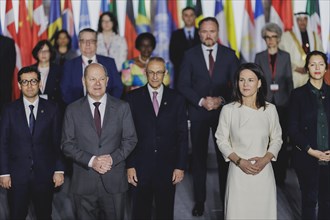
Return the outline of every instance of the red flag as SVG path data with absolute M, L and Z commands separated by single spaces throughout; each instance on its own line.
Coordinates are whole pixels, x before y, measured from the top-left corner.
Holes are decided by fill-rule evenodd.
M 19 48 L 17 44 L 17 38 L 15 24 L 15 17 L 12 2 L 12 0 L 7 0 L 6 3 L 5 25 L 4 34 L 9 37 L 11 38 L 15 41 L 16 57 L 16 64 L 13 77 L 12 84 L 12 90 L 13 88 L 12 95 L 12 99 L 15 100 L 19 98 L 20 96 L 20 91 L 18 87 L 17 75 L 18 71 L 21 67 L 21 57 Z
M 42 0 L 36 0 L 34 1 L 33 10 L 33 14 L 32 33 L 32 47 L 34 47 L 40 39 L 41 40 L 47 40 L 47 32 L 48 20 L 46 16 L 45 15 L 44 8 L 42 2 Z
M 171 17 L 170 16 L 171 26 L 171 30 L 173 31 L 179 28 L 178 10 L 177 0 L 170 0 L 172 1 L 168 1 L 168 11 Z
M 128 59 L 131 59 L 138 56 L 139 55 L 139 51 L 136 49 L 135 48 L 135 41 L 137 36 L 136 27 L 133 9 L 133 5 L 132 0 L 127 0 L 126 10 L 125 27 L 125 36 L 128 46 L 128 53 L 127 55 Z
M 22 66 L 27 66 L 31 65 L 32 58 L 32 54 L 31 53 L 34 45 L 31 44 L 32 42 L 31 28 L 29 18 L 27 11 L 27 7 L 26 6 L 25 1 L 19 1 L 19 21 L 18 26 L 19 24 L 18 31 L 18 42 L 17 42 L 20 49 L 21 55 Z
M 292 4 L 292 0 L 284 0 L 286 1 L 278 0 L 272 0 L 272 3 L 270 13 L 270 21 L 279 25 L 282 29 L 282 30 L 287 31 L 292 30 L 293 26 L 293 15 Z

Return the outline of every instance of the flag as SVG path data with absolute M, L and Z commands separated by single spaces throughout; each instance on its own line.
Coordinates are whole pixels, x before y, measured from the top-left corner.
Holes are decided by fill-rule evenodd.
M 325 81 L 329 86 L 330 84 L 330 25 L 329 27 L 328 40 L 327 53 L 327 57 L 328 69 L 326 73 L 324 79 L 325 77 Z
M 145 0 L 139 0 L 138 9 L 138 15 L 136 19 L 136 23 L 137 33 L 139 34 L 145 32 L 150 32 L 150 21 L 148 17 L 147 17 L 145 5 Z
M 2 32 L 1 19 L 0 21 L 0 35 L 4 34 Z
M 61 5 L 60 1 L 56 0 L 51 0 L 50 7 L 50 13 L 49 15 L 50 21 L 48 29 L 48 37 L 51 43 L 54 45 L 54 34 L 58 31 L 62 29 L 62 25 L 61 10 Z
M 196 17 L 195 21 L 195 25 L 197 28 L 199 23 L 203 18 L 203 12 L 202 7 L 201 0 L 197 0 L 196 3 L 195 9 Z
M 113 12 L 113 15 L 117 17 L 117 5 L 116 0 L 110 0 L 110 2 L 109 9 L 112 14 Z
M 31 54 L 34 45 L 32 45 L 32 37 L 31 26 L 25 1 L 19 1 L 19 10 L 18 35 L 17 33 L 18 39 L 17 43 L 20 49 L 22 66 L 28 66 L 32 64 L 32 52 Z
M 254 62 L 255 54 L 255 48 L 254 35 L 255 31 L 254 22 L 254 17 L 251 4 L 251 0 L 245 0 L 245 7 L 243 13 L 242 31 L 241 42 L 241 60 L 243 63 L 248 62 Z
M 109 0 L 101 0 L 100 10 L 100 14 L 104 13 L 105 12 L 110 11 L 110 4 Z
M 65 0 L 62 15 L 63 29 L 67 31 L 71 37 L 72 41 L 72 47 L 75 51 L 76 50 L 79 48 L 78 43 L 78 41 L 75 29 L 73 13 L 71 0 Z
M 273 0 L 271 1 L 270 18 L 270 22 L 275 23 L 279 25 L 283 31 L 287 31 L 292 30 L 293 26 L 293 15 L 292 4 L 292 0 L 284 0 L 286 1 L 278 0 Z
M 256 44 L 255 45 L 255 52 L 258 53 L 266 49 L 266 45 L 262 37 L 261 32 L 262 29 L 265 25 L 265 19 L 263 7 L 262 0 L 256 0 L 255 10 L 254 14 L 255 30 L 255 34 L 254 36 Z
M 79 29 L 80 30 L 87 28 L 90 28 L 90 26 L 89 13 L 87 0 L 81 0 L 80 10 L 80 14 Z
M 225 13 L 225 17 L 227 29 L 229 46 L 231 49 L 235 50 L 237 58 L 238 56 L 239 58 L 239 52 L 237 47 L 236 38 L 235 25 L 233 9 L 232 4 L 232 0 L 226 0 L 226 5 L 224 9 Z
M 187 0 L 186 7 L 190 7 L 194 8 L 195 7 L 193 3 L 193 0 Z
M 35 0 L 34 2 L 33 9 L 33 13 L 32 32 L 32 47 L 34 47 L 40 39 L 41 40 L 47 39 L 47 30 L 48 20 L 46 16 L 45 17 L 44 8 L 42 2 L 42 0 Z M 32 62 L 35 62 L 34 58 L 32 58 Z
M 16 33 L 15 22 L 15 17 L 12 2 L 12 0 L 7 0 L 6 2 L 5 15 L 5 20 L 4 35 L 9 37 L 13 39 L 15 41 L 16 59 L 16 63 L 13 75 L 12 84 L 12 100 L 17 100 L 20 96 L 20 91 L 18 87 L 18 77 L 17 79 L 18 70 L 22 67 L 21 63 L 21 59 L 20 50 L 17 43 L 18 41 Z
M 137 36 L 135 20 L 134 17 L 133 4 L 132 0 L 127 0 L 126 7 L 125 27 L 125 38 L 127 42 L 128 50 L 127 58 L 130 59 L 131 59 L 139 55 L 139 51 L 135 49 L 135 41 Z
M 320 14 L 319 1 L 317 0 L 307 0 L 306 9 L 306 11 L 310 17 L 310 24 L 313 32 L 314 32 L 318 35 L 321 40 L 322 38 L 322 32 L 321 27 Z
M 172 0 L 167 2 L 168 9 L 168 13 L 170 18 L 171 26 L 171 31 L 173 31 L 179 28 L 178 10 L 178 5 L 177 0 Z
M 219 24 L 219 34 L 218 32 L 219 39 L 219 43 L 223 45 L 228 47 L 229 45 L 227 34 L 227 27 L 226 22 L 224 9 L 222 0 L 216 0 L 215 7 L 215 17 L 217 20 Z

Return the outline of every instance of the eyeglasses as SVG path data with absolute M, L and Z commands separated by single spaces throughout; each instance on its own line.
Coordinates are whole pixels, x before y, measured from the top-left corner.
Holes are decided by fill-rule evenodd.
M 156 72 L 149 70 L 147 70 L 146 73 L 150 76 L 155 76 L 156 74 L 157 77 L 164 74 L 166 71 L 156 71 Z
M 264 38 L 267 40 L 277 39 L 279 37 L 277 35 L 273 35 L 271 36 L 265 36 Z
M 96 44 L 97 41 L 93 39 L 89 40 L 80 39 L 79 42 L 82 44 Z
M 19 83 L 23 86 L 28 86 L 28 84 L 31 84 L 33 86 L 37 85 L 39 81 L 38 79 L 32 79 L 30 80 L 21 80 Z
M 50 52 L 50 50 L 40 50 L 39 53 L 44 54 L 46 54 Z

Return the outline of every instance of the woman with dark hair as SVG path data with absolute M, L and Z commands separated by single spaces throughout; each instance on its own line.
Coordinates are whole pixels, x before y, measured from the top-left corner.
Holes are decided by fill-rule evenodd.
M 241 65 L 238 71 L 234 87 L 234 102 L 225 105 L 221 111 L 218 128 L 215 134 L 218 146 L 225 160 L 230 163 L 228 173 L 227 185 L 225 197 L 225 209 L 224 211 L 225 219 L 277 219 L 276 185 L 273 171 L 271 161 L 276 159 L 282 143 L 281 134 L 281 129 L 278 116 L 274 105 L 266 101 L 267 88 L 267 84 L 262 71 L 258 65 L 251 63 L 247 63 Z
M 136 88 L 143 86 L 147 83 L 147 79 L 145 69 L 147 63 L 152 54 L 152 53 L 156 46 L 156 38 L 150 33 L 146 32 L 140 34 L 136 39 L 135 44 L 135 48 L 140 51 L 139 56 L 132 59 L 124 62 L 122 72 L 122 81 L 125 87 L 125 93 Z M 163 83 L 168 86 L 170 82 L 169 74 L 166 74 Z M 166 69 L 169 69 L 167 65 Z
M 293 145 L 293 150 L 292 163 L 297 175 L 300 187 L 302 202 L 302 219 L 315 220 L 330 219 L 330 148 L 330 86 L 326 85 L 324 81 L 324 76 L 327 70 L 327 58 L 325 54 L 319 51 L 311 51 L 306 58 L 305 69 L 309 76 L 309 81 L 303 86 L 293 90 L 290 100 L 288 130 L 290 139 Z
M 127 59 L 127 44 L 125 38 L 118 34 L 118 22 L 116 17 L 112 13 L 108 12 L 104 12 L 104 13 L 100 15 L 98 23 L 97 49 L 97 54 L 110 57 L 114 59 L 118 70 L 120 73 L 122 66 L 123 62 Z
M 63 66 L 65 61 L 68 60 L 72 59 L 78 56 L 78 54 L 73 50 L 71 50 L 72 41 L 70 36 L 66 30 L 59 30 L 61 31 L 57 31 L 54 36 L 54 47 L 56 51 L 56 54 L 55 63 L 61 66 Z
M 53 62 L 55 60 L 56 54 L 55 50 L 51 44 L 48 40 L 40 40 L 33 49 L 32 52 L 33 57 L 37 60 L 37 63 L 33 64 L 39 71 L 41 75 L 40 86 L 40 91 L 39 93 L 42 98 L 54 101 L 55 102 L 62 106 L 62 100 L 60 92 L 60 88 L 59 86 L 61 75 L 61 69 L 58 65 Z

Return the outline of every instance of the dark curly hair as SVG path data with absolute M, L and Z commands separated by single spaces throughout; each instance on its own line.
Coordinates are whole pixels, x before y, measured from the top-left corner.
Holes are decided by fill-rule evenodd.
M 102 24 L 102 18 L 107 15 L 108 17 L 109 15 L 111 22 L 112 20 L 113 26 L 112 30 L 117 34 L 118 34 L 118 22 L 116 17 L 110 12 L 105 12 L 101 14 L 99 18 L 98 24 L 98 28 L 97 30 L 98 32 L 102 32 L 103 31 Z
M 144 32 L 144 33 L 139 34 L 135 41 L 135 47 L 138 51 L 140 47 L 143 40 L 148 39 L 146 40 L 150 40 L 153 50 L 155 49 L 156 45 L 156 40 L 153 34 L 152 34 L 148 32 Z

